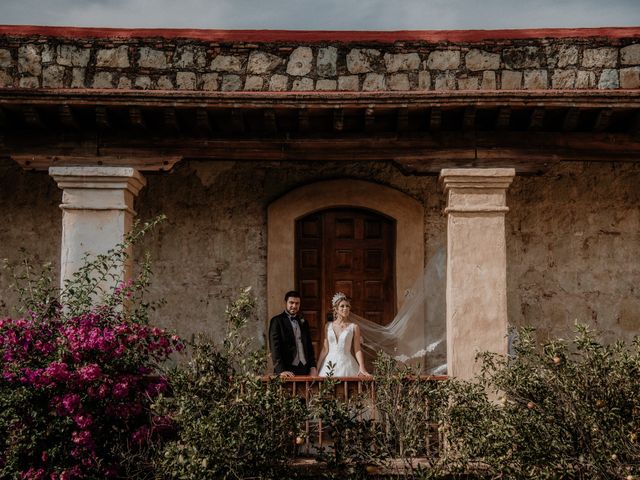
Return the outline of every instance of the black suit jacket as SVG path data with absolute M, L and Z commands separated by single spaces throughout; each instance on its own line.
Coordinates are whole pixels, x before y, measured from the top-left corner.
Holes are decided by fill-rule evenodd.
M 297 352 L 295 338 L 293 328 L 286 312 L 282 313 L 272 318 L 270 322 L 269 333 L 269 341 L 271 354 L 275 373 L 279 374 L 285 371 L 291 371 L 293 367 L 292 364 Z M 306 362 L 306 367 L 310 369 L 317 366 L 309 328 L 308 322 L 300 321 L 301 339 L 304 351 Z

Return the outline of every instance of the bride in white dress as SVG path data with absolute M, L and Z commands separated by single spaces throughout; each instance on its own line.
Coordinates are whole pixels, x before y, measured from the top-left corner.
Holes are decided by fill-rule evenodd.
M 322 365 L 318 376 L 327 377 L 330 371 L 330 364 L 333 368 L 333 376 L 338 377 L 370 376 L 365 367 L 363 354 L 361 348 L 361 336 L 359 326 L 349 320 L 351 306 L 348 297 L 343 293 L 336 293 L 332 300 L 333 314 L 333 322 L 327 322 L 326 334 L 322 350 L 320 354 L 318 365 Z M 353 347 L 355 358 L 351 353 Z

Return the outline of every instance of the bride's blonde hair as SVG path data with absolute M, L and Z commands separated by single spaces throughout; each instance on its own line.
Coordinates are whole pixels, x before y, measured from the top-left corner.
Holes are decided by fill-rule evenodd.
M 347 301 L 350 307 L 351 305 L 351 301 L 347 295 L 341 292 L 337 292 L 333 297 L 332 300 L 333 320 L 337 319 L 338 305 L 343 301 Z

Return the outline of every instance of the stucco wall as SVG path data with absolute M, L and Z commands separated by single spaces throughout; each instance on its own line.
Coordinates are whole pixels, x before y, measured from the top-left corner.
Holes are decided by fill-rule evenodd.
M 544 176 L 532 177 L 516 177 L 508 193 L 507 238 L 508 259 L 509 319 L 515 325 L 533 324 L 538 327 L 540 337 L 569 335 L 576 321 L 598 327 L 609 339 L 627 337 L 640 334 L 640 184 L 640 166 L 636 164 L 577 164 L 560 164 Z
M 433 257 L 445 242 L 444 198 L 435 177 L 404 176 L 391 164 L 194 162 L 178 164 L 172 173 L 146 174 L 148 183 L 136 201 L 136 209 L 143 220 L 164 212 L 169 219 L 136 249 L 136 256 L 149 249 L 153 259 L 155 276 L 151 297 L 166 299 L 167 304 L 153 315 L 157 323 L 173 328 L 186 337 L 200 330 L 217 336 L 223 329 L 223 312 L 228 299 L 249 284 L 258 298 L 258 316 L 252 329 L 262 338 L 266 313 L 266 229 L 268 204 L 291 189 L 322 179 L 357 178 L 394 187 L 421 202 L 425 207 L 424 234 L 426 261 Z M 539 328 L 541 336 L 570 334 L 575 319 L 597 326 L 610 338 L 640 334 L 640 193 L 640 166 L 629 164 L 566 164 L 557 166 L 544 176 L 516 177 L 508 192 L 507 234 L 509 319 L 515 325 L 532 324 Z M 0 160 L 0 257 L 16 261 L 22 246 L 44 261 L 51 261 L 58 268 L 61 217 L 60 204 L 61 192 L 47 173 L 25 172 L 7 160 Z M 0 273 L 0 317 L 9 314 L 16 298 L 8 289 L 11 279 L 4 270 Z

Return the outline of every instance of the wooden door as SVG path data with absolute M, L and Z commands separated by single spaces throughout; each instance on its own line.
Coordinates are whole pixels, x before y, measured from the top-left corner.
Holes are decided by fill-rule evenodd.
M 296 285 L 301 294 L 302 312 L 311 329 L 316 355 L 319 355 L 327 315 L 331 313 L 330 300 L 336 292 L 343 292 L 352 299 L 352 312 L 380 324 L 388 324 L 395 316 L 395 275 L 394 271 L 395 233 L 395 221 L 369 210 L 343 208 L 326 210 L 310 214 L 296 222 Z

